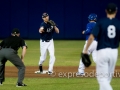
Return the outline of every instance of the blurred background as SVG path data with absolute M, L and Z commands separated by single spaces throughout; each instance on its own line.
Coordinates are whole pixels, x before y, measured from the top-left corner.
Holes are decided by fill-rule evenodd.
M 20 29 L 21 37 L 25 39 L 39 39 L 40 37 L 38 30 L 42 21 L 42 19 L 41 17 L 43 12 L 47 12 L 52 20 L 54 20 L 58 26 L 58 27 L 60 30 L 60 34 L 54 34 L 54 39 L 62 39 L 62 40 L 66 39 L 69 40 L 67 39 L 73 40 L 71 39 L 78 40 L 76 39 L 81 40 L 85 38 L 85 36 L 81 33 L 86 27 L 87 22 L 88 24 L 88 20 L 87 18 L 90 13 L 95 13 L 98 15 L 98 19 L 100 19 L 102 17 L 106 17 L 105 10 L 106 5 L 111 2 L 115 3 L 118 7 L 118 11 L 117 18 L 120 19 L 120 0 L 1 0 L 0 5 L 0 39 L 2 39 L 9 36 L 11 34 L 11 30 L 14 28 L 18 28 Z

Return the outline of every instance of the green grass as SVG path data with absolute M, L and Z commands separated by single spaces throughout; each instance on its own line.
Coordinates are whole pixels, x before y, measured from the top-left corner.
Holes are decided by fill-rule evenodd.
M 55 49 L 55 55 L 56 59 L 55 66 L 78 66 L 79 64 L 80 57 L 80 53 L 82 52 L 85 41 L 75 40 L 56 40 L 54 41 Z M 38 64 L 40 56 L 40 47 L 39 40 L 26 40 L 26 42 L 28 46 L 27 53 L 24 60 L 25 60 L 25 65 L 28 66 L 38 66 Z M 49 60 L 49 53 L 48 53 L 46 61 L 44 62 L 44 66 L 48 66 Z M 7 65 L 10 66 L 12 66 L 12 64 L 8 61 Z M 120 60 L 118 60 L 117 65 L 120 65 Z M 19 55 L 21 55 L 21 48 L 19 51 Z M 93 61 L 92 65 L 94 66 L 95 64 Z M 119 47 L 119 52 L 120 52 L 120 48 Z M 120 57 L 120 53 L 119 54 Z
M 99 87 L 96 78 L 69 78 L 71 79 L 65 78 L 52 78 L 54 77 L 46 78 L 25 78 L 24 83 L 28 84 L 28 86 L 27 87 L 17 88 L 15 86 L 17 79 L 18 78 L 10 78 L 6 77 L 6 81 L 5 81 L 3 86 L 0 86 L 0 90 L 34 90 L 98 90 Z M 55 47 L 55 53 L 56 59 L 55 66 L 78 66 L 79 64 L 80 54 L 82 51 L 85 41 L 76 40 L 72 41 L 62 40 L 56 40 L 54 41 Z M 25 65 L 28 66 L 38 66 L 39 59 L 40 55 L 39 40 L 26 40 L 26 42 L 28 46 L 27 53 L 25 57 Z M 113 78 L 112 83 L 111 83 L 113 87 L 114 90 L 120 90 L 120 84 L 119 86 L 120 81 L 119 78 Z M 49 60 L 49 56 L 47 56 L 47 58 L 45 62 L 44 61 L 44 66 L 48 66 Z M 14 66 L 8 61 L 6 65 L 9 66 Z M 118 65 L 120 65 L 120 61 L 118 56 L 117 66 Z M 19 56 L 21 53 L 21 48 L 19 51 Z M 95 64 L 96 63 L 92 63 L 93 67 Z M 119 47 L 119 51 L 120 53 L 120 49 Z M 120 54 L 119 55 L 120 57 Z
M 96 79 L 94 78 L 69 78 L 71 79 L 63 78 L 31 78 L 33 79 L 29 78 L 26 78 L 24 82 L 29 85 L 26 87 L 19 88 L 15 87 L 16 79 L 17 78 L 7 78 L 7 79 L 3 86 L 0 86 L 0 90 L 98 90 L 98 86 L 99 87 Z M 120 85 L 118 85 L 120 82 L 120 80 L 118 78 L 114 78 L 112 81 L 111 85 L 113 86 L 113 90 L 120 90 Z
M 55 55 L 56 59 L 55 66 L 74 66 L 78 65 L 80 57 L 80 53 L 82 50 L 84 43 L 84 41 L 67 41 L 57 40 L 59 41 L 54 41 L 55 49 Z M 39 40 L 27 40 L 26 42 L 28 46 L 27 53 L 25 57 L 25 65 L 30 66 L 37 66 L 39 61 L 40 55 L 40 47 Z M 47 55 L 47 58 L 45 62 L 44 61 L 44 66 L 48 66 L 49 60 L 49 52 Z M 7 63 L 7 65 L 11 66 L 12 65 L 11 63 Z M 19 51 L 19 56 L 21 53 L 21 48 Z

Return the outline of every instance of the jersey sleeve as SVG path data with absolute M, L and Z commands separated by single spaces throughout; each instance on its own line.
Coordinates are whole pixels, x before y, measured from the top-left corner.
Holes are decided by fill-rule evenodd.
M 40 28 L 43 28 L 44 31 L 46 31 L 46 28 L 44 23 L 41 23 Z
M 87 24 L 86 29 L 84 34 L 88 34 L 89 35 L 91 33 L 92 27 L 90 24 Z
M 0 44 L 0 50 L 4 44 L 4 39 Z
M 91 35 L 92 33 L 95 38 L 98 36 L 100 30 L 100 26 L 99 23 L 96 23 L 96 24 L 91 33 Z
M 0 43 L 0 47 L 2 47 L 4 44 L 4 40 Z
M 21 47 L 26 46 L 26 48 L 28 48 L 27 45 L 23 39 L 21 39 L 20 45 Z
M 41 23 L 40 27 L 46 28 L 45 27 L 44 23 Z
M 40 25 L 40 27 L 44 25 L 43 21 Z

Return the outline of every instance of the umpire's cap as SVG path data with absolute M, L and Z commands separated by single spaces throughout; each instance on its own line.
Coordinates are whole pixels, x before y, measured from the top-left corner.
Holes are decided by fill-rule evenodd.
M 20 32 L 18 28 L 14 28 L 12 31 L 12 34 L 19 34 Z
M 113 13 L 118 9 L 116 5 L 117 4 L 111 3 L 109 3 L 106 8 L 106 9 L 108 12 L 109 13 Z
M 48 13 L 43 13 L 42 16 L 42 18 L 46 18 L 45 17 L 49 16 Z

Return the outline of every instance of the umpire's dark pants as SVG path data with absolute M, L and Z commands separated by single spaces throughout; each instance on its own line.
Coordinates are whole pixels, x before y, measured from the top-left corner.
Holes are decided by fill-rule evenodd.
M 19 71 L 18 72 L 18 81 L 16 82 L 21 83 L 22 83 L 23 79 L 24 79 L 25 71 L 25 66 L 23 62 L 22 61 L 19 56 L 18 56 L 16 51 L 10 48 L 4 48 L 0 50 L 0 81 L 2 81 L 2 83 L 5 79 L 5 73 L 4 75 L 5 69 L 5 64 L 7 60 L 8 60 L 17 67 Z

